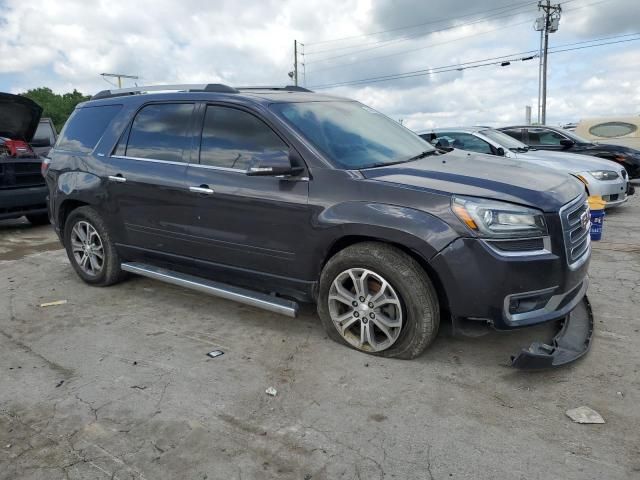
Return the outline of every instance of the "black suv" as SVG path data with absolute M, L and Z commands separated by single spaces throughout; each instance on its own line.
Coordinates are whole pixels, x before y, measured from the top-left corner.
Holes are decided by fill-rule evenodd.
M 102 92 L 76 108 L 51 152 L 47 175 L 50 217 L 77 273 L 86 283 L 103 286 L 113 284 L 129 271 L 293 316 L 300 302 L 316 302 L 319 315 L 330 337 L 364 352 L 399 358 L 415 358 L 434 340 L 442 316 L 487 323 L 498 329 L 511 329 L 562 319 L 562 328 L 551 344 L 536 343 L 513 360 L 517 366 L 549 366 L 565 363 L 582 355 L 589 346 L 593 320 L 585 297 L 590 250 L 588 209 L 583 185 L 569 176 L 507 160 L 455 151 L 443 156 L 423 139 L 391 119 L 358 102 L 317 94 L 299 87 L 238 89 L 213 84 L 148 87 Z
M 536 126 L 526 125 L 505 127 L 497 129 L 536 149 L 555 151 L 566 151 L 572 153 L 589 155 L 614 161 L 624 166 L 630 178 L 640 178 L 640 151 L 626 146 L 609 144 L 594 143 L 582 138 L 573 132 L 561 128 L 546 126 Z

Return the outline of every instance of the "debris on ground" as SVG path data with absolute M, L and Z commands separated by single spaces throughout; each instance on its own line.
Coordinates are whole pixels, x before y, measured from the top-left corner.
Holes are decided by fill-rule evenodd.
M 265 393 L 271 396 L 275 397 L 277 395 L 277 391 L 274 387 L 270 387 L 266 389 Z
M 224 354 L 224 352 L 220 350 L 213 350 L 215 351 L 208 352 L 207 355 L 208 356 L 212 358 L 215 358 L 220 356 Z
M 604 418 L 600 414 L 594 410 L 586 406 L 581 406 L 577 408 L 566 410 L 566 415 L 570 418 L 576 423 L 587 424 L 604 424 L 605 422 Z
M 64 380 L 60 380 L 58 384 L 56 384 L 55 388 L 57 388 L 63 385 L 64 384 Z
M 44 303 L 40 304 L 40 307 L 47 307 L 54 306 L 63 305 L 67 303 L 67 302 L 66 298 L 65 300 L 60 300 L 49 302 Z

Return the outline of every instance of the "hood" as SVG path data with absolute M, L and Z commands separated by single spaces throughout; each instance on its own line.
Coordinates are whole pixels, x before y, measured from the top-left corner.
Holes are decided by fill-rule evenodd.
M 547 212 L 554 212 L 584 192 L 584 185 L 569 175 L 546 168 L 528 164 L 519 160 L 455 150 L 440 156 L 434 156 L 407 163 L 362 170 L 362 174 L 368 179 L 449 194 L 466 195 L 511 202 L 537 208 Z
M 30 142 L 35 134 L 42 112 L 42 108 L 33 101 L 25 97 L 6 93 L 0 93 L 0 137 L 6 137 L 15 140 L 22 140 Z
M 640 151 L 634 148 L 622 145 L 616 144 L 601 143 L 592 143 L 584 145 L 580 145 L 586 150 L 593 150 L 606 152 L 619 153 L 624 153 L 628 154 L 639 155 Z
M 576 154 L 565 152 L 559 152 L 540 150 L 537 150 L 524 153 L 517 153 L 517 158 L 527 161 L 534 161 L 539 165 L 562 171 L 568 173 L 577 173 L 598 170 L 611 170 L 619 173 L 623 169 L 620 165 L 613 161 L 587 155 Z

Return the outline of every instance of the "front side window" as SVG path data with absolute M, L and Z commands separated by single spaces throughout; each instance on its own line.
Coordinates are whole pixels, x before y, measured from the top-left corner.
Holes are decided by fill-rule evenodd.
M 288 151 L 288 147 L 267 124 L 250 113 L 233 108 L 209 105 L 206 111 L 202 133 L 200 152 L 200 163 L 204 165 L 236 169 L 247 170 L 252 160 L 257 154 L 276 151 Z
M 121 110 L 121 105 L 110 105 L 106 106 L 86 107 L 76 109 L 66 123 L 61 133 L 56 145 L 56 149 L 67 150 L 80 153 L 88 153 L 92 151 L 102 137 L 107 127 L 116 115 Z
M 439 137 L 445 136 L 453 139 L 452 147 L 463 150 L 486 154 L 493 154 L 491 147 L 487 142 L 469 133 L 453 132 L 443 132 L 438 134 Z
M 561 146 L 561 141 L 567 139 L 565 136 L 561 135 L 554 131 L 542 129 L 529 129 L 528 134 L 529 141 L 529 145 L 557 146 Z
M 425 152 L 434 152 L 434 148 L 422 138 L 391 119 L 357 102 L 344 101 L 324 102 L 277 103 L 272 105 L 271 109 L 302 135 L 332 163 L 337 167 L 347 169 L 362 169 L 406 161 Z
M 524 137 L 523 130 L 519 128 L 509 128 L 511 129 L 502 130 L 502 132 L 519 141 L 525 142 L 524 141 Z
M 160 160 L 180 162 L 184 161 L 183 152 L 190 148 L 189 122 L 195 105 L 188 103 L 182 104 L 156 104 L 148 105 L 138 112 L 132 124 L 126 148 L 125 155 L 129 157 L 155 159 Z
M 637 130 L 637 126 L 633 124 L 625 122 L 605 122 L 593 126 L 589 129 L 589 133 L 595 136 L 609 138 L 621 137 L 633 133 Z

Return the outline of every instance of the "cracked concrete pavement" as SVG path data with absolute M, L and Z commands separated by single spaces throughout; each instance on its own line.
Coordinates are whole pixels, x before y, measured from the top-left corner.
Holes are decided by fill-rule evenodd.
M 604 241 L 594 245 L 589 294 L 597 321 L 592 351 L 580 362 L 559 370 L 527 373 L 508 368 L 509 355 L 548 331 L 547 327 L 507 334 L 490 333 L 478 338 L 452 336 L 446 324 L 432 348 L 415 361 L 387 360 L 358 353 L 327 340 L 312 307 L 305 307 L 298 319 L 291 319 L 138 277 L 113 287 L 100 289 L 84 285 L 74 273 L 49 227 L 30 227 L 24 220 L 0 223 L 0 479 L 379 479 L 386 478 L 409 479 L 617 479 L 640 478 L 640 323 L 637 317 L 640 288 L 640 197 L 607 216 Z M 570 422 L 564 411 L 584 404 L 604 415 L 605 425 L 580 425 Z M 63 299 L 69 303 L 41 309 L 40 303 Z M 212 360 L 205 353 L 216 348 L 225 354 Z M 264 394 L 269 385 L 279 390 L 276 398 Z

